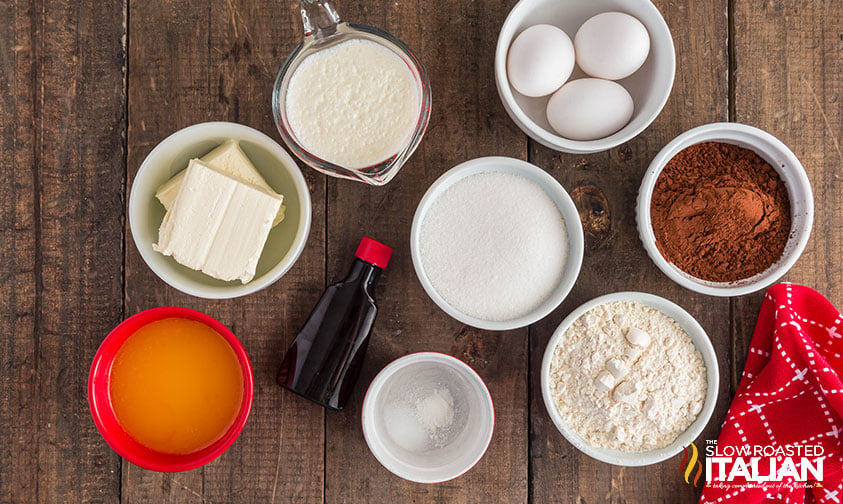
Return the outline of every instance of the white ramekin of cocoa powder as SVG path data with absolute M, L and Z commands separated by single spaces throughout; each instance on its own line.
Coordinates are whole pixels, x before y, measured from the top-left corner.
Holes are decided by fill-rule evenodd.
M 640 187 L 637 204 L 637 224 L 640 237 L 649 256 L 668 277 L 690 290 L 714 296 L 739 296 L 766 288 L 785 274 L 795 263 L 807 244 L 813 223 L 813 196 L 809 180 L 803 166 L 788 147 L 769 133 L 747 125 L 732 123 L 713 123 L 694 128 L 677 137 L 660 151 L 649 166 Z

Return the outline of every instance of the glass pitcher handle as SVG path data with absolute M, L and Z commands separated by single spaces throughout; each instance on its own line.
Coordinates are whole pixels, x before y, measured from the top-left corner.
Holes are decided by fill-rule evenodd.
M 327 37 L 333 34 L 337 31 L 338 25 L 342 22 L 338 13 L 329 0 L 300 0 L 300 10 L 305 36 L 320 39 Z

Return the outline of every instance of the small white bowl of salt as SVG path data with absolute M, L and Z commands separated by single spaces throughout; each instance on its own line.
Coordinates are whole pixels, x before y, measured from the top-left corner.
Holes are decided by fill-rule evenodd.
M 365 439 L 376 459 L 387 469 L 401 478 L 420 483 L 439 483 L 459 477 L 473 467 L 484 454 L 491 440 L 494 427 L 494 410 L 491 397 L 482 379 L 473 369 L 463 362 L 449 355 L 433 352 L 421 352 L 407 355 L 392 362 L 377 375 L 367 391 L 362 408 L 362 426 Z

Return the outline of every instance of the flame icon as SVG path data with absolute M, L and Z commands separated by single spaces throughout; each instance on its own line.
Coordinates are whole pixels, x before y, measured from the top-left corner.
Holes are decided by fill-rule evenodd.
M 696 487 L 702 474 L 702 466 L 699 460 L 699 455 L 698 450 L 695 444 L 692 442 L 684 448 L 684 455 L 682 460 L 680 463 L 680 471 L 684 476 L 684 480 L 687 484 L 691 484 Z M 694 471 L 696 468 L 696 473 L 693 479 L 693 484 L 690 480 L 691 475 Z

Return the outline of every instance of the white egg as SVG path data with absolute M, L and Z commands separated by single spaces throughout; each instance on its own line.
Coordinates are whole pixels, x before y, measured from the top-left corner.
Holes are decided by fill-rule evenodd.
M 547 106 L 547 117 L 552 127 L 560 136 L 573 140 L 584 141 L 604 138 L 616 132 L 625 126 L 632 117 L 634 106 L 631 96 L 623 86 L 613 81 L 591 78 L 584 78 L 568 82 L 552 95 Z
M 555 26 L 541 24 L 529 27 L 516 37 L 509 50 L 507 60 L 507 72 L 510 84 L 521 94 L 531 97 L 538 97 L 548 95 L 560 88 L 570 76 L 575 63 L 574 46 L 566 33 Z
M 574 43 L 577 64 L 584 72 L 593 77 L 612 80 L 623 79 L 638 70 L 648 57 L 650 46 L 650 40 L 648 32 L 644 25 L 636 18 L 627 14 L 618 12 L 607 12 L 596 15 L 589 19 L 580 27 L 575 36 Z

